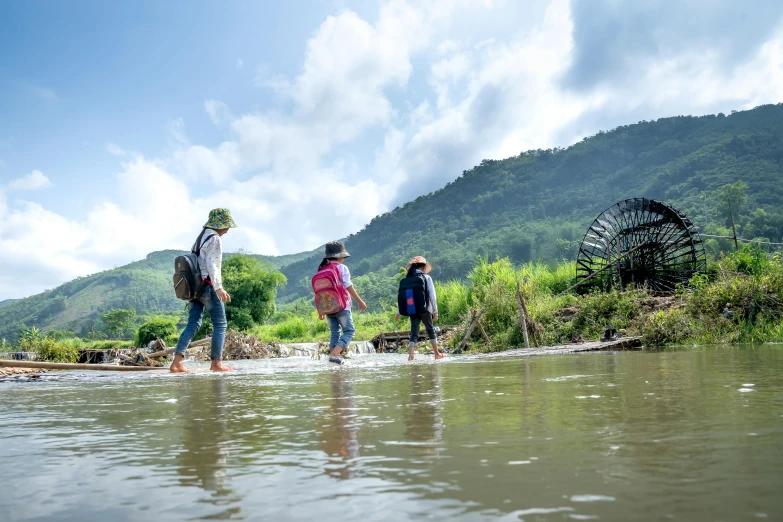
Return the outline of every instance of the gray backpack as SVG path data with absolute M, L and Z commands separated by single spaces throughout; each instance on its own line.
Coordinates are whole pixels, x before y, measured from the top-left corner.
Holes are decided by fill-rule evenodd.
M 217 233 L 205 228 L 198 237 L 192 248 L 190 253 L 176 257 L 175 260 L 175 272 L 173 276 L 173 281 L 175 293 L 177 298 L 188 301 L 199 299 L 202 295 L 206 285 L 202 279 L 199 264 L 199 258 L 200 250 L 207 241 Z M 206 234 L 208 231 L 213 232 L 212 234 Z

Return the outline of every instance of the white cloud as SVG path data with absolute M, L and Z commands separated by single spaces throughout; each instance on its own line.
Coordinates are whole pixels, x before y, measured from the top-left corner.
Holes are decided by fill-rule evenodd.
M 12 181 L 8 186 L 9 189 L 23 191 L 33 191 L 52 186 L 52 183 L 41 171 L 35 170 L 25 176 Z
M 376 16 L 368 20 L 349 10 L 326 18 L 307 41 L 299 73 L 285 77 L 268 67 L 261 67 L 253 82 L 278 96 L 276 108 L 259 112 L 214 99 L 205 100 L 203 108 L 222 137 L 211 144 L 189 139 L 183 118 L 168 123 L 172 153 L 156 160 L 134 154 L 116 173 L 117 198 L 102 200 L 74 219 L 63 218 L 34 203 L 9 199 L 0 189 L 0 265 L 20 265 L 0 278 L 0 299 L 31 293 L 71 277 L 137 259 L 156 249 L 189 247 L 211 207 L 230 207 L 239 227 L 225 237 L 226 249 L 272 254 L 305 250 L 356 231 L 386 209 L 444 185 L 483 159 L 507 157 L 528 149 L 567 145 L 585 135 L 644 118 L 747 107 L 783 99 L 783 27 L 744 60 L 727 69 L 720 55 L 725 49 L 660 56 L 646 55 L 623 82 L 600 82 L 580 90 L 563 84 L 577 54 L 572 6 L 567 0 L 551 0 L 543 16 L 532 10 L 537 19 L 526 20 L 524 30 L 466 33 L 479 12 L 485 21 L 505 21 L 515 3 L 461 0 L 383 1 Z M 25 187 L 47 186 L 27 179 L 34 174 L 13 182 Z M 108 142 L 105 149 L 120 156 L 121 148 Z
M 123 156 L 126 154 L 125 150 L 120 147 L 112 142 L 107 142 L 105 146 L 105 150 L 110 154 L 117 156 Z
M 241 58 L 237 58 L 236 61 L 236 69 L 239 70 L 243 68 L 244 66 L 244 60 Z

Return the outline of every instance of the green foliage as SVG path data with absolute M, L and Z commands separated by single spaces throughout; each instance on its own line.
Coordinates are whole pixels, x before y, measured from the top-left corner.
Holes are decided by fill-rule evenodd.
M 19 348 L 22 351 L 35 352 L 37 360 L 51 362 L 73 363 L 79 361 L 79 353 L 78 349 L 50 338 L 40 338 L 34 340 L 24 339 L 20 341 Z
M 0 341 L 0 352 L 8 352 L 13 351 L 13 345 L 10 343 L 4 338 Z
M 178 330 L 177 329 L 178 318 L 169 316 L 158 316 L 150 319 L 144 323 L 138 328 L 135 339 L 136 345 L 140 347 L 146 346 L 152 341 L 158 338 L 162 339 L 168 343 L 176 342 Z
M 666 311 L 660 310 L 655 312 L 646 318 L 641 328 L 642 340 L 643 345 L 650 347 L 660 347 L 668 345 L 673 345 L 682 344 L 687 340 L 693 338 L 695 331 L 690 318 L 684 309 L 677 308 Z
M 275 309 L 275 298 L 278 287 L 285 285 L 286 279 L 282 273 L 264 264 L 258 260 L 244 255 L 233 255 L 225 261 L 222 268 L 223 286 L 231 296 L 231 300 L 226 306 L 226 312 L 229 328 L 246 331 L 273 315 Z
M 136 317 L 136 311 L 133 309 L 114 309 L 102 315 L 103 321 L 108 325 L 107 332 L 110 336 L 123 337 L 132 330 Z

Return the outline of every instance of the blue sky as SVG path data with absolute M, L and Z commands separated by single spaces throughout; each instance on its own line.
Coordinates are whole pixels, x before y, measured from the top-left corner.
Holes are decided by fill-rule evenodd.
M 0 300 L 27 296 L 79 276 L 126 263 L 163 248 L 187 248 L 210 208 L 221 205 L 232 210 L 241 227 L 226 237 L 226 248 L 276 255 L 304 250 L 361 229 L 372 217 L 421 194 L 439 188 L 485 158 L 504 158 L 530 148 L 566 146 L 603 128 L 678 114 L 706 114 L 783 101 L 783 3 L 765 0 L 753 2 L 702 1 L 596 2 L 487 0 L 232 2 L 0 1 L 0 235 Z

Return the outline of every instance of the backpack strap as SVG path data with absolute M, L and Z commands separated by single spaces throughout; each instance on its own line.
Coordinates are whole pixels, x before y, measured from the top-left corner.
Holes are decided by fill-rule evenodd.
M 218 234 L 210 229 L 204 228 L 197 238 L 190 252 L 197 255 L 200 255 L 200 252 L 206 242 Z M 207 235 L 206 239 L 203 239 L 207 232 L 207 231 L 211 231 L 214 233 Z

